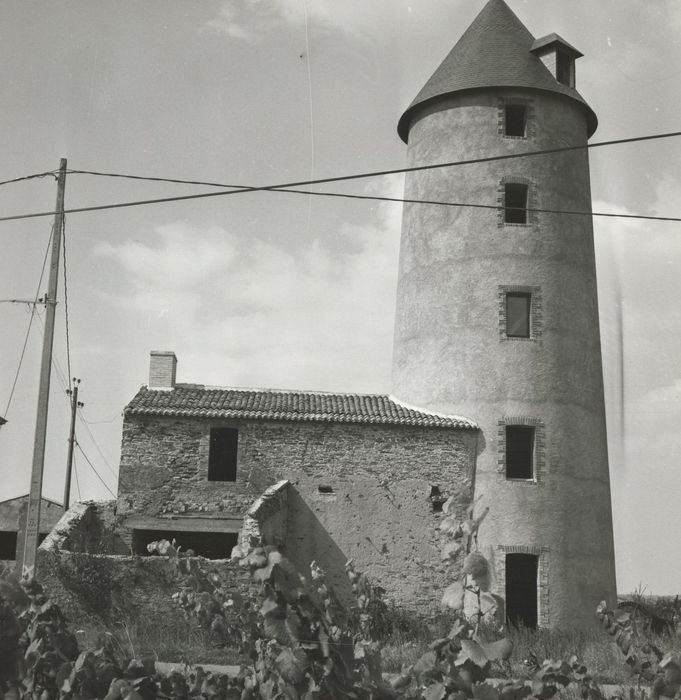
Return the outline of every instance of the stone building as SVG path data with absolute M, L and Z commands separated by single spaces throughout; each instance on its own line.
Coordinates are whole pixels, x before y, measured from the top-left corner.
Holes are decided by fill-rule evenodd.
M 11 562 L 20 561 L 22 557 L 21 549 L 24 539 L 28 494 L 0 502 L 0 560 Z M 60 519 L 63 513 L 63 505 L 43 497 L 41 504 L 39 535 L 40 543 L 44 539 Z
M 531 626 L 589 626 L 599 600 L 616 600 L 615 577 L 587 143 L 597 126 L 597 117 L 575 88 L 575 60 L 582 54 L 555 33 L 536 40 L 503 0 L 490 0 L 399 120 L 398 133 L 407 144 L 407 167 L 474 160 L 466 165 L 411 170 L 406 178 L 395 331 L 392 396 L 225 389 L 176 383 L 173 353 L 152 353 L 150 379 L 125 410 L 118 503 L 121 530 L 134 550 L 142 552 L 147 541 L 165 534 L 210 555 L 228 552 L 238 536 L 282 543 L 302 569 L 314 558 L 325 566 L 338 589 L 344 587 L 343 564 L 350 557 L 395 599 L 416 606 L 433 605 L 447 580 L 436 529 L 443 498 L 455 492 L 460 513 L 472 502 L 491 511 L 480 533 L 479 545 L 494 565 L 496 591 L 506 598 L 509 616 Z M 479 206 L 434 206 L 417 200 L 456 202 Z M 515 157 L 536 150 L 542 155 Z
M 442 503 L 454 487 L 462 492 L 460 508 L 468 506 L 477 438 L 476 424 L 466 419 L 412 408 L 384 395 L 229 389 L 175 383 L 176 356 L 169 352 L 151 352 L 149 387 L 143 387 L 125 409 L 117 507 L 120 531 L 136 553 L 144 554 L 149 541 L 173 537 L 184 547 L 213 558 L 229 556 L 248 513 L 268 530 L 268 542 L 286 545 L 288 556 L 305 572 L 313 559 L 326 568 L 337 591 L 348 593 L 343 564 L 349 558 L 400 601 L 416 605 L 430 605 L 445 585 L 446 567 L 441 563 L 437 529 Z

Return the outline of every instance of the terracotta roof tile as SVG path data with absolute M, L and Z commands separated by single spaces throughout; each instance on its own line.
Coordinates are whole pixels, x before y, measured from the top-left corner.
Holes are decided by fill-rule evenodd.
M 143 387 L 126 407 L 124 412 L 126 416 L 138 416 L 149 415 L 175 417 L 218 418 L 327 422 L 402 425 L 447 428 L 478 429 L 474 422 L 462 417 L 440 414 L 410 407 L 387 395 L 361 394 L 345 394 L 276 390 L 259 390 L 206 387 L 202 385 L 177 384 L 173 390 L 156 390 Z
M 557 81 L 538 57 L 531 52 L 535 41 L 534 37 L 503 0 L 490 0 L 468 28 L 401 117 L 398 126 L 398 134 L 407 143 L 410 126 L 420 109 L 438 99 L 459 91 L 497 87 L 513 87 L 533 89 L 558 93 L 581 103 L 587 112 L 590 136 L 597 127 L 597 117 L 577 91 Z

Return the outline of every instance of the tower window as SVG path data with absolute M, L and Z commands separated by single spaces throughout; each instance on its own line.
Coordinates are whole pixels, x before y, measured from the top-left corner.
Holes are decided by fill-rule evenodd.
M 526 105 L 514 104 L 506 104 L 504 111 L 504 132 L 505 136 L 514 137 L 525 137 L 527 134 L 527 114 L 528 110 Z
M 516 224 L 528 224 L 528 219 L 527 205 L 528 199 L 528 185 L 519 183 L 506 183 L 504 187 L 504 219 L 505 223 Z
M 506 479 L 534 480 L 534 456 L 535 430 L 534 426 L 524 425 L 506 425 L 505 429 L 506 447 Z
M 574 87 L 575 83 L 574 70 L 574 59 L 563 52 L 557 50 L 556 57 L 556 77 L 557 81 L 569 87 Z
M 210 432 L 208 476 L 208 481 L 236 481 L 238 440 L 238 430 L 233 428 L 213 428 Z
M 508 292 L 506 296 L 506 336 L 512 338 L 530 338 L 530 324 L 531 294 L 523 292 Z

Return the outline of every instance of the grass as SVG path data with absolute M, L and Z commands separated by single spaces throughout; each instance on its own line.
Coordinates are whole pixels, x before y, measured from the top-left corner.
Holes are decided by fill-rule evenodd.
M 191 625 L 178 616 L 159 616 L 146 616 L 142 618 L 124 618 L 112 625 L 107 625 L 95 618 L 89 618 L 73 628 L 81 648 L 95 649 L 101 646 L 104 636 L 112 639 L 115 647 L 119 649 L 123 657 L 134 658 L 150 655 L 160 661 L 177 663 L 182 662 L 190 664 L 238 664 L 238 655 L 236 650 L 215 648 L 211 643 L 207 633 L 200 629 Z
M 239 664 L 239 655 L 235 649 L 213 647 L 208 634 L 199 628 L 191 625 L 179 615 L 159 613 L 153 616 L 135 617 L 119 615 L 119 621 L 109 627 L 94 618 L 83 621 L 76 629 L 81 647 L 94 649 L 101 645 L 101 635 L 109 635 L 127 658 L 150 654 L 160 661 L 193 663 Z M 519 679 L 530 679 L 536 670 L 533 660 L 542 661 L 547 658 L 568 660 L 574 654 L 583 662 L 597 682 L 617 685 L 637 682 L 629 673 L 622 653 L 605 630 L 595 626 L 592 630 L 511 629 L 508 635 L 513 642 L 514 650 L 509 662 L 492 669 L 492 676 Z M 432 617 L 420 615 L 388 604 L 376 619 L 375 631 L 384 644 L 382 654 L 383 668 L 386 673 L 398 673 L 406 666 L 412 665 L 427 651 L 432 641 L 446 636 L 453 623 L 453 617 L 445 613 Z M 646 639 L 665 652 L 681 653 L 681 636 L 647 634 Z

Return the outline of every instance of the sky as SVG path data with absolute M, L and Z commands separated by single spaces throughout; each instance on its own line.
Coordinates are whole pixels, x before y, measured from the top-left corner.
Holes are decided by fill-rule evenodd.
M 484 0 L 157 0 L 105 3 L 8 0 L 0 16 L 0 116 L 0 181 L 53 171 L 64 156 L 70 169 L 249 185 L 263 185 L 404 167 L 406 148 L 395 132 L 398 118 L 484 4 Z M 64 280 L 61 276 L 43 495 L 62 502 L 69 420 L 68 376 L 81 378 L 76 460 L 72 499 L 106 499 L 116 492 L 123 408 L 148 377 L 149 350 L 173 350 L 178 358 L 178 381 L 214 385 L 389 393 L 395 291 L 401 215 L 400 204 L 261 192 L 67 215 L 65 228 L 70 368 L 66 350 Z M 595 228 L 619 591 L 672 594 L 681 591 L 681 557 L 671 533 L 681 531 L 679 452 L 681 448 L 681 366 L 678 349 L 681 332 L 681 224 L 596 217 Z M 577 62 L 577 87 L 600 118 L 594 142 L 679 131 L 681 3 L 674 0 L 507 0 L 535 37 L 557 32 L 586 55 Z M 31 306 L 4 301 L 35 298 L 50 234 L 51 217 L 0 222 L 0 413 L 9 420 L 0 430 L 0 500 L 27 493 L 30 478 L 44 309 L 37 307 L 11 402 L 10 397 L 31 316 Z M 681 139 L 673 139 L 594 149 L 590 152 L 594 211 L 681 216 Z M 159 183 L 73 173 L 66 176 L 67 209 L 212 191 L 208 186 Z M 52 211 L 57 193 L 52 175 L 0 186 L 0 216 Z M 314 189 L 401 197 L 403 177 L 396 174 Z

